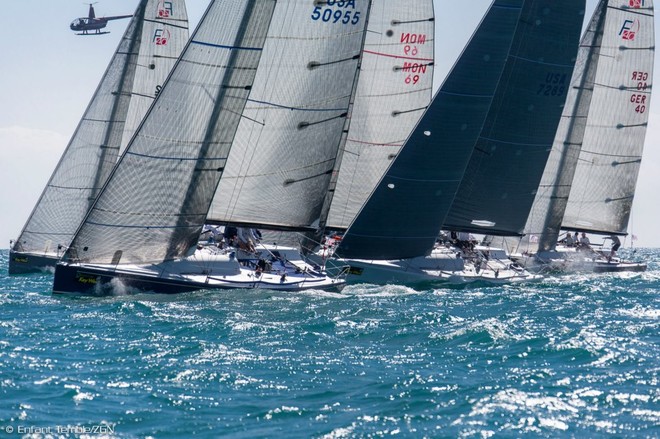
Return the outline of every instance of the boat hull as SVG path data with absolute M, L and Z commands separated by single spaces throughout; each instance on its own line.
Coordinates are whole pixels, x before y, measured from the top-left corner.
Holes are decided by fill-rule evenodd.
M 642 272 L 647 270 L 647 263 L 636 261 L 627 261 L 616 258 L 610 260 L 606 257 L 599 253 L 589 254 L 584 255 L 579 252 L 573 251 L 550 251 L 537 254 L 525 255 L 512 255 L 512 258 L 531 271 L 545 273 L 549 272 L 564 273 L 597 273 L 620 272 Z
M 403 284 L 424 287 L 429 285 L 452 286 L 460 286 L 470 284 L 507 284 L 542 280 L 542 276 L 533 274 L 515 265 L 509 260 L 490 259 L 479 263 L 469 261 L 457 256 L 455 248 L 434 250 L 429 256 L 400 260 L 378 260 L 332 259 L 326 261 L 326 270 L 330 273 L 334 273 L 348 266 L 346 283 L 397 284 Z
M 8 273 L 11 275 L 15 275 L 36 273 L 43 272 L 53 272 L 59 259 L 58 255 L 38 255 L 10 250 L 8 269 Z
M 59 263 L 56 267 L 53 288 L 53 294 L 64 294 L 98 296 L 130 294 L 137 293 L 176 294 L 204 290 L 255 289 L 265 289 L 282 291 L 327 290 L 335 291 L 341 289 L 346 282 L 342 279 L 333 279 L 324 275 L 312 275 L 301 273 L 288 273 L 284 279 L 279 273 L 256 275 L 253 270 L 241 268 L 239 272 L 234 274 L 216 274 L 199 272 L 181 273 L 164 272 L 148 267 L 103 267 L 80 264 Z

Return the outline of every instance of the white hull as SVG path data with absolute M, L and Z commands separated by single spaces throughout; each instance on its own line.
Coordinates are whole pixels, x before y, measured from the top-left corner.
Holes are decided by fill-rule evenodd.
M 454 247 L 440 247 L 433 250 L 430 256 L 399 260 L 388 260 L 330 259 L 326 261 L 326 268 L 330 273 L 334 272 L 340 267 L 350 266 L 346 280 L 349 283 L 361 283 L 384 284 L 400 283 L 405 284 L 424 284 L 428 283 L 452 285 L 462 285 L 474 283 L 497 284 L 506 284 L 541 280 L 542 276 L 532 274 L 515 264 L 507 258 L 503 250 L 483 247 L 476 247 L 473 255 L 481 255 L 477 258 L 467 257 L 465 253 Z
M 566 247 L 558 247 L 556 251 L 550 251 L 540 252 L 536 254 L 523 254 L 511 255 L 511 258 L 530 271 L 537 273 L 545 273 L 549 272 L 562 273 L 622 272 L 627 271 L 637 272 L 646 270 L 647 264 L 643 262 L 624 261 L 617 257 L 612 258 L 608 258 L 605 253 L 593 251 L 578 251 L 574 248 Z

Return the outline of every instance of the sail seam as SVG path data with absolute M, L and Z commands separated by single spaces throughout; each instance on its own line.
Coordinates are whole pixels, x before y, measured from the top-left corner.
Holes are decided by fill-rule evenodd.
M 399 59 L 404 59 L 420 61 L 427 61 L 432 63 L 430 64 L 431 66 L 434 60 L 435 59 L 408 57 L 395 55 L 387 54 L 379 52 L 371 51 L 367 50 L 363 50 L 363 53 L 373 54 L 374 55 L 392 58 Z
M 132 152 L 128 151 L 130 152 L 126 152 L 126 155 L 131 155 L 144 158 L 155 159 L 167 160 L 178 161 L 199 161 L 197 160 L 209 161 L 226 160 L 226 158 L 192 158 L 176 157 L 172 157 L 156 156 L 138 153 Z M 231 142 L 223 142 L 222 143 L 228 144 Z
M 145 22 L 148 22 L 162 24 L 167 26 L 174 27 L 182 29 L 188 29 L 188 26 L 184 26 L 176 24 L 170 23 L 166 21 L 155 19 L 144 19 Z M 180 21 L 185 22 L 185 19 Z
M 519 56 L 511 55 L 510 58 L 511 58 L 535 64 L 551 66 L 565 68 L 571 68 L 572 66 L 568 64 L 564 64 L 552 63 L 547 62 L 538 60 L 534 60 L 527 58 Z

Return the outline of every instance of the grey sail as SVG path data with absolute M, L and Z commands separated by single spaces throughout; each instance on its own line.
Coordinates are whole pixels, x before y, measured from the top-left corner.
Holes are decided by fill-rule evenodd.
M 207 217 L 207 223 L 252 225 L 267 229 L 304 231 L 317 229 L 322 209 L 340 148 L 343 144 L 359 67 L 370 2 L 366 0 L 351 2 L 313 2 L 291 1 L 278 2 L 272 20 L 278 25 L 270 27 L 259 69 L 220 182 Z
M 460 186 L 444 224 L 445 229 L 496 235 L 518 235 L 522 233 L 550 152 L 566 98 L 576 58 L 585 7 L 584 1 L 556 0 L 552 1 L 527 1 L 510 55 L 484 127 L 477 141 Z
M 201 21 L 173 69 L 158 97 L 148 112 L 78 231 L 63 260 L 96 263 L 144 263 L 161 261 L 186 255 L 195 245 L 223 170 L 253 82 L 276 1 L 225 0 L 211 2 Z
M 58 248 L 66 248 L 116 162 L 120 149 L 127 141 L 127 133 L 133 130 L 146 111 L 146 106 L 154 100 L 157 86 L 163 82 L 188 38 L 186 9 L 183 0 L 167 2 L 172 13 L 167 17 L 158 17 L 163 3 L 156 0 L 142 0 L 135 12 L 105 73 L 57 166 L 39 199 L 12 251 L 52 258 L 50 264 L 54 265 L 59 255 Z M 152 40 L 157 29 L 170 34 L 167 43 L 158 45 Z
M 350 226 L 335 254 L 344 258 L 373 259 L 400 259 L 424 255 L 432 249 L 446 213 L 462 177 L 465 166 L 482 127 L 502 73 L 523 8 L 524 0 L 495 0 L 430 105 L 379 183 Z
M 387 0 L 377 0 L 372 3 L 355 101 L 351 114 L 350 128 L 344 149 L 326 227 L 335 230 L 346 229 L 373 190 L 430 103 L 432 92 L 434 46 L 434 25 L 433 2 L 429 0 L 413 2 L 394 2 Z
M 189 39 L 188 20 L 186 8 L 184 0 L 148 0 L 146 12 L 137 60 L 136 73 L 132 89 L 130 104 L 124 127 L 121 153 L 131 139 L 149 108 L 152 104 L 168 75 Z
M 626 234 L 642 156 L 649 115 L 655 48 L 653 4 L 651 0 L 610 0 L 607 4 L 607 14 L 597 74 L 586 127 L 566 209 L 563 217 L 562 228 L 609 234 Z
M 553 250 L 556 246 L 574 175 L 587 126 L 590 106 L 596 87 L 596 75 L 599 70 L 599 64 L 607 58 L 600 57 L 607 14 L 608 0 L 602 0 L 598 4 L 581 41 L 575 68 L 568 92 L 564 110 L 544 173 L 525 227 L 525 236 L 521 238 L 518 248 L 518 252 L 532 252 Z

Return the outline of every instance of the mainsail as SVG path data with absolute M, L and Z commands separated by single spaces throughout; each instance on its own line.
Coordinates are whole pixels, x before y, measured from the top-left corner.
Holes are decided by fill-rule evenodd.
M 222 203 L 220 214 L 243 222 L 272 224 L 280 220 L 287 227 L 308 226 L 320 208 L 342 135 L 354 87 L 369 1 L 316 3 L 260 1 L 213 1 L 155 103 L 150 110 L 79 231 L 66 257 L 70 260 L 106 263 L 150 263 L 183 257 L 195 247 L 218 187 L 218 193 L 241 196 Z M 219 184 L 224 177 L 230 181 L 229 189 Z M 274 205 L 264 218 L 262 210 Z M 319 206 L 304 202 L 309 198 Z M 259 64 L 264 50 L 264 65 Z M 344 64 L 353 67 L 336 69 Z M 326 142 L 325 135 L 335 142 Z
M 257 75 L 207 219 L 207 223 L 233 223 L 280 230 L 313 230 L 318 227 L 324 200 L 336 165 L 338 153 L 345 140 L 361 55 L 370 2 L 366 0 L 331 2 L 312 2 L 290 1 L 278 2 L 269 31 Z
M 186 8 L 183 0 L 164 2 L 156 0 L 141 0 L 101 81 L 65 151 L 12 250 L 20 252 L 57 256 L 58 247 L 66 248 L 116 162 L 121 147 L 126 144 L 130 135 L 146 112 L 148 105 L 154 100 L 159 84 L 163 83 L 188 37 Z M 156 35 L 166 35 L 167 39 L 157 39 Z
M 511 47 L 513 36 L 520 19 L 524 0 L 495 0 L 461 55 L 402 149 L 350 226 L 335 254 L 344 258 L 375 259 L 400 259 L 424 255 L 432 249 L 444 218 L 459 184 L 472 149 L 481 130 Z M 532 2 L 527 1 L 526 9 Z
M 434 45 L 434 18 L 432 1 L 394 2 L 387 0 L 374 0 L 372 4 L 364 48 L 359 82 L 352 111 L 350 128 L 342 156 L 338 177 L 327 221 L 327 227 L 336 230 L 346 229 L 373 190 L 430 103 L 432 92 Z
M 566 209 L 563 217 L 562 228 L 608 234 L 625 234 L 627 230 L 642 154 L 648 123 L 655 51 L 653 0 L 611 0 L 600 2 L 607 4 L 606 19 L 603 26 L 603 38 L 588 118 Z
M 564 105 L 575 62 L 585 6 L 584 1 L 565 0 L 526 1 L 525 8 L 511 52 L 486 121 L 474 149 L 456 196 L 444 224 L 445 229 L 496 235 L 518 235 L 522 233 L 549 155 Z

